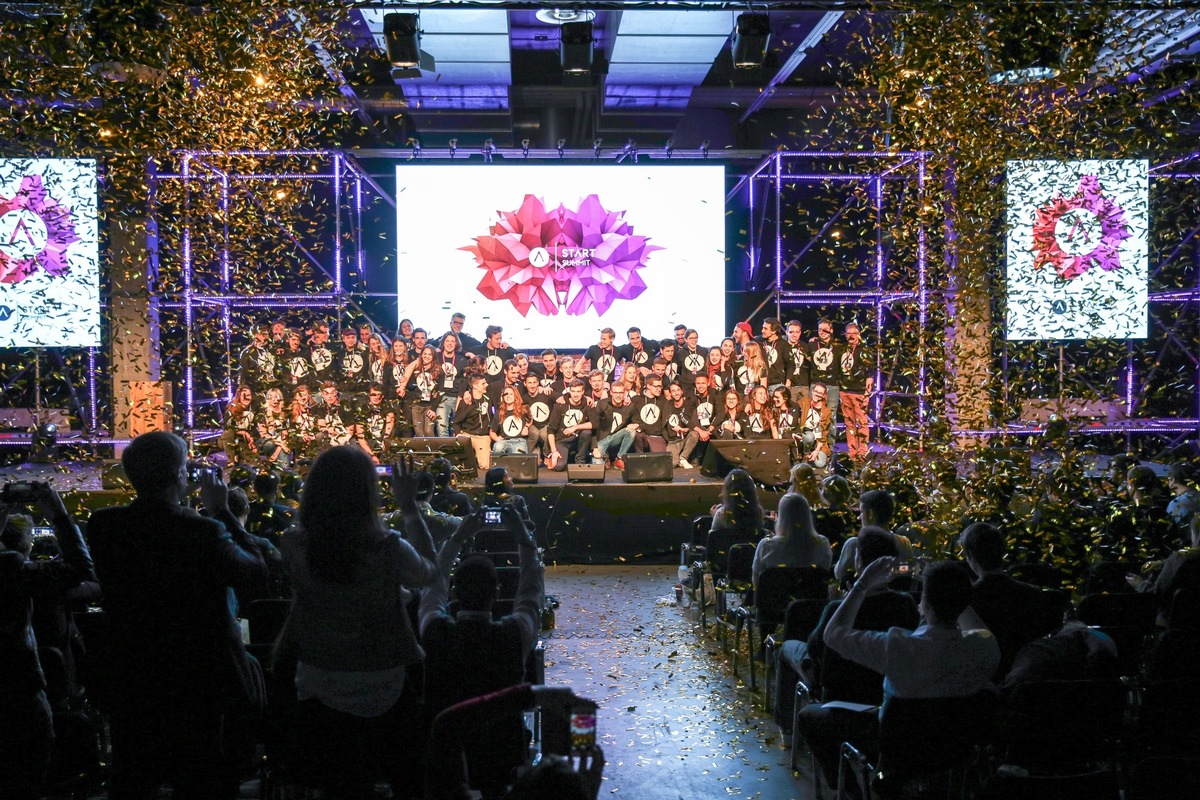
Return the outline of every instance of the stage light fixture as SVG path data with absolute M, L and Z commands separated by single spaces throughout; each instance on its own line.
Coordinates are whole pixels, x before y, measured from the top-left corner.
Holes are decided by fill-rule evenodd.
M 603 142 L 602 138 L 596 137 L 593 142 L 593 150 L 595 158 L 599 158 L 601 153 Z
M 989 82 L 993 84 L 1025 85 L 1051 79 L 1057 76 L 1070 49 L 1067 43 L 1075 26 L 1067 11 L 1043 8 L 1033 12 L 1027 9 L 1013 10 L 1000 10 L 981 18 L 981 24 L 990 35 L 983 38 L 983 48 L 989 73 Z
M 565 153 L 566 139 L 564 138 L 557 139 L 556 148 L 560 157 L 561 158 L 565 157 Z
M 522 152 L 524 157 L 528 158 L 531 142 L 531 140 L 527 138 L 521 140 L 521 146 Z
M 592 69 L 594 53 L 593 48 L 593 23 L 589 21 L 568 23 L 561 26 L 559 53 L 561 66 L 564 73 L 572 75 L 580 75 L 589 74 Z
M 388 13 L 383 16 L 383 31 L 385 48 L 391 65 L 397 68 L 418 68 L 421 60 L 420 42 L 419 15 L 410 13 Z
M 451 138 L 448 142 L 449 156 L 454 159 L 457 149 L 457 138 Z
M 49 422 L 42 422 L 35 427 L 32 438 L 30 461 L 38 463 L 52 463 L 57 461 L 57 426 Z
M 738 16 L 732 36 L 731 48 L 734 66 L 739 69 L 760 68 L 764 63 L 770 38 L 769 16 L 764 13 L 744 13 Z
M 672 157 L 675 147 L 673 138 L 669 138 L 666 142 L 664 146 L 664 151 L 668 159 Z

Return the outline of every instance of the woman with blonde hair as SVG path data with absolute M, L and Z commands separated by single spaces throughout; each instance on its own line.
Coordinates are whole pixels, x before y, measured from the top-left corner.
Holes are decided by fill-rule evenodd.
M 832 551 L 829 541 L 815 531 L 810 505 L 802 494 L 787 493 L 779 502 L 773 535 L 762 539 L 757 547 L 752 567 L 752 585 L 757 589 L 761 575 L 767 568 L 812 566 L 824 570 L 829 570 L 832 562 Z
M 738 387 L 744 394 L 748 394 L 757 386 L 767 387 L 767 365 L 760 345 L 754 341 L 750 341 L 743 346 L 742 355 L 742 364 L 736 371 L 736 382 Z

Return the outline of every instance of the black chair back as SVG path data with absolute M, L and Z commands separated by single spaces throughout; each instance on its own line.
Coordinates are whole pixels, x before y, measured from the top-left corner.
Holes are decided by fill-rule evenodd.
M 995 694 L 989 690 L 968 697 L 904 699 L 892 697 L 886 700 L 881 708 L 878 773 L 878 784 L 899 787 L 911 777 L 964 765 L 973 757 L 975 750 L 990 732 L 997 703 Z
M 812 566 L 794 567 L 769 567 L 761 573 L 755 595 L 756 621 L 761 625 L 769 628 L 783 623 L 790 603 L 796 600 L 811 600 L 820 601 L 822 609 L 828 594 L 828 583 L 831 577 L 831 571 Z

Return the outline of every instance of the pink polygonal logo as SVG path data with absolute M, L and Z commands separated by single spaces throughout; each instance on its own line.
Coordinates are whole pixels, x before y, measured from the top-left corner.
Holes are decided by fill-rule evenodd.
M 55 277 L 69 273 L 66 253 L 70 245 L 78 241 L 70 210 L 49 197 L 39 175 L 24 176 L 16 195 L 11 198 L 0 197 L 0 282 L 17 283 L 31 276 L 39 267 Z
M 581 315 L 593 308 L 600 317 L 618 300 L 632 300 L 647 289 L 640 274 L 650 253 L 664 248 L 649 244 L 648 237 L 633 234 L 633 227 L 624 218 L 625 212 L 605 210 L 596 194 L 584 198 L 576 211 L 562 205 L 547 211 L 543 199 L 527 194 L 517 211 L 499 212 L 500 218 L 485 236 L 474 237 L 475 244 L 459 248 L 474 254 L 477 265 L 486 272 L 476 288 L 489 300 L 507 300 L 525 317 L 532 308 L 545 317 L 558 314 Z

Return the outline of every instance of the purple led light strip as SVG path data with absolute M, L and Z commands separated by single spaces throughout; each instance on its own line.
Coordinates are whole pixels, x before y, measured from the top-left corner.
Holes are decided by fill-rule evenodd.
M 185 423 L 190 430 L 194 424 L 194 411 L 192 403 L 193 394 L 192 337 L 193 312 L 192 303 L 192 265 L 190 203 L 190 154 L 185 153 L 182 160 L 181 170 L 183 175 L 185 189 L 184 198 L 185 216 L 183 228 L 182 263 L 184 298 L 185 343 L 184 388 Z
M 918 252 L 917 256 L 918 268 L 918 319 L 919 325 L 918 370 L 918 423 L 923 429 L 926 418 L 927 371 L 925 354 L 925 329 L 928 311 L 926 231 L 923 214 L 917 231 L 918 239 Z M 919 202 L 925 202 L 926 156 L 922 154 L 918 157 L 917 168 L 918 192 Z

